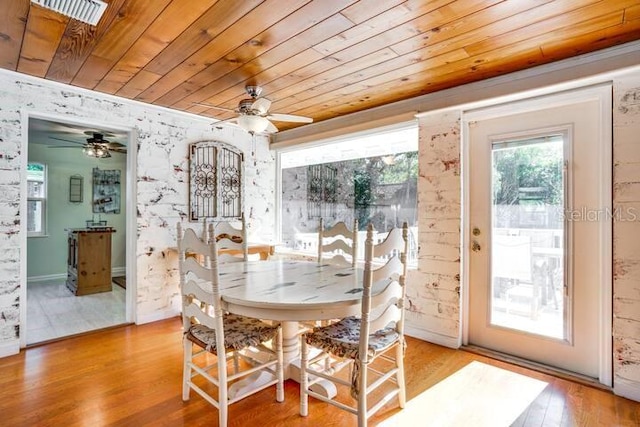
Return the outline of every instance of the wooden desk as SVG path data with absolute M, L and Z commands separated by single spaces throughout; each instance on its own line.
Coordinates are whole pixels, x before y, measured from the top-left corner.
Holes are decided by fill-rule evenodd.
M 111 265 L 111 234 L 116 231 L 109 227 L 102 228 L 76 229 L 68 229 L 67 281 L 66 286 L 77 296 L 92 294 L 102 292 L 110 292 L 112 288 Z

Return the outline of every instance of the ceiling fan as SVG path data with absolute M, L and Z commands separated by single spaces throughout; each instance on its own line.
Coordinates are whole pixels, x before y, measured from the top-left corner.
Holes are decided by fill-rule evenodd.
M 271 105 L 271 101 L 266 98 L 260 97 L 262 90 L 261 86 L 253 85 L 246 85 L 245 90 L 251 98 L 241 100 L 236 109 L 230 109 L 216 106 L 204 103 L 193 103 L 196 105 L 217 109 L 238 114 L 238 116 L 220 122 L 231 122 L 236 124 L 251 134 L 264 132 L 271 133 L 278 132 L 277 127 L 269 120 L 288 122 L 309 123 L 314 122 L 312 118 L 297 115 L 274 113 L 269 113 L 269 109 Z
M 51 146 L 51 148 L 83 148 L 83 153 L 89 157 L 102 158 L 106 158 L 111 157 L 111 152 L 120 153 L 127 153 L 126 146 L 118 142 L 106 141 L 105 136 L 110 137 L 114 137 L 114 135 L 105 132 L 85 131 L 84 134 L 89 136 L 84 143 L 62 138 L 50 136 L 49 138 L 63 141 L 75 144 L 74 146 Z

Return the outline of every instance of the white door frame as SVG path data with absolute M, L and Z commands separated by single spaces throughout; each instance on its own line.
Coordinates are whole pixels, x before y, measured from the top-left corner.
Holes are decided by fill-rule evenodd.
M 126 249 L 126 276 L 127 280 L 126 295 L 125 318 L 127 322 L 136 323 L 135 301 L 137 280 L 136 276 L 137 214 L 136 210 L 137 202 L 137 136 L 135 128 L 92 119 L 63 116 L 23 109 L 21 111 L 22 131 L 21 154 L 21 176 L 26 176 L 26 172 L 28 160 L 28 127 L 30 118 L 46 120 L 91 128 L 127 132 L 128 138 L 127 145 L 126 166 L 127 170 L 126 179 L 126 198 L 125 202 L 126 210 L 126 237 L 125 241 Z M 26 348 L 27 296 L 27 223 L 26 219 L 27 205 L 27 179 L 21 179 L 20 186 L 20 210 L 22 219 L 20 223 L 20 289 L 19 293 L 20 303 L 20 348 Z
M 605 83 L 597 85 L 488 107 L 462 112 L 462 184 L 463 188 L 462 241 L 461 261 L 462 265 L 462 310 L 461 314 L 462 328 L 462 343 L 466 346 L 469 342 L 469 283 L 470 225 L 469 221 L 470 209 L 469 154 L 470 150 L 469 127 L 471 122 L 520 113 L 561 106 L 589 100 L 597 100 L 600 106 L 601 118 L 601 129 L 599 153 L 602 182 L 598 190 L 600 198 L 607 203 L 601 208 L 612 214 L 612 83 Z M 612 249 L 613 245 L 612 226 L 612 217 L 604 214 L 599 226 L 600 241 L 607 243 L 600 248 L 600 269 L 602 273 L 599 297 L 599 382 L 612 387 L 612 364 L 613 360 L 612 333 Z

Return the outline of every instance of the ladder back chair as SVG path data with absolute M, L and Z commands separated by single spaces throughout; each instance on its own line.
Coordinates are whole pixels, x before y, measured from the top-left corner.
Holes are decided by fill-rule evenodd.
M 357 415 L 358 427 L 367 426 L 367 420 L 386 403 L 397 396 L 400 408 L 404 408 L 406 398 L 404 374 L 404 304 L 407 266 L 406 259 L 408 247 L 408 228 L 406 222 L 402 228 L 394 228 L 382 243 L 373 245 L 373 227 L 369 224 L 365 246 L 365 264 L 363 276 L 363 292 L 361 310 L 361 317 L 348 317 L 328 326 L 318 327 L 301 335 L 301 352 L 300 415 L 308 416 L 308 397 L 311 396 Z M 339 394 L 333 399 L 314 392 L 311 387 L 323 378 L 341 386 L 349 387 L 355 402 L 346 400 Z M 370 405 L 368 401 L 371 393 L 385 383 L 384 394 Z M 309 346 L 321 349 L 321 353 L 309 360 Z M 340 374 L 346 366 L 351 368 L 351 377 L 346 379 L 344 373 Z M 385 260 L 384 264 L 374 269 L 374 260 Z
M 318 255 L 317 259 L 319 264 L 326 263 L 342 266 L 355 266 L 357 261 L 358 238 L 358 222 L 356 218 L 353 223 L 353 229 L 349 230 L 345 222 L 339 222 L 327 229 L 324 229 L 324 222 L 322 218 L 320 220 L 318 236 Z
M 218 252 L 219 262 L 235 262 L 248 260 L 248 247 L 246 225 L 244 215 L 242 215 L 240 221 L 240 228 L 235 227 L 229 222 L 220 222 L 215 225 L 215 236 L 218 247 Z
M 284 401 L 282 334 L 280 325 L 272 326 L 255 319 L 223 312 L 218 271 L 218 248 L 214 238 L 207 239 L 209 243 L 198 237 L 193 229 L 183 230 L 179 222 L 177 235 L 178 241 L 180 284 L 182 300 L 183 338 L 184 354 L 182 399 L 188 401 L 192 389 L 219 410 L 219 426 L 227 426 L 229 405 L 265 388 L 276 385 L 276 401 Z M 273 378 L 251 391 L 234 384 L 239 380 L 251 374 L 263 372 Z M 258 361 L 250 356 L 257 349 L 267 353 L 270 357 Z M 211 390 L 209 385 L 202 387 L 203 380 L 212 383 L 217 389 L 217 395 L 204 390 Z M 229 360 L 233 360 L 233 372 L 228 374 L 227 367 Z M 213 237 L 213 226 L 209 224 L 209 235 Z M 187 253 L 197 255 L 187 258 Z M 216 360 L 212 364 L 212 354 Z

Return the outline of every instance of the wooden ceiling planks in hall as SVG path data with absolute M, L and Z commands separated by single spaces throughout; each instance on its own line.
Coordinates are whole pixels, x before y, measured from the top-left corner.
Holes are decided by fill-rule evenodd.
M 322 111 L 325 118 L 334 117 L 351 111 L 371 108 L 385 103 L 384 92 L 402 86 L 401 91 L 396 91 L 399 95 L 408 98 L 435 91 L 452 87 L 450 82 L 471 82 L 522 69 L 513 64 L 527 63 L 531 67 L 567 57 L 567 49 L 574 49 L 573 45 L 560 42 L 574 36 L 573 32 L 580 32 L 591 23 L 569 26 L 563 30 L 557 30 L 545 36 L 539 36 L 520 46 L 511 45 L 465 59 L 466 68 L 453 71 L 452 67 L 447 65 L 423 72 L 393 80 L 382 77 L 386 82 L 376 87 L 377 91 L 372 92 L 369 86 L 377 83 L 372 79 L 350 87 L 355 92 L 341 93 L 342 96 L 354 99 L 349 105 L 335 101 L 335 93 L 330 100 L 318 98 L 314 101 L 322 101 L 297 110 L 293 110 L 291 114 L 305 114 L 309 111 Z M 634 20 L 581 36 L 590 49 L 583 51 L 570 51 L 574 55 L 594 50 L 601 44 L 610 46 L 612 41 L 617 44 L 636 39 L 640 28 L 640 20 Z M 598 24 L 607 18 L 597 18 Z M 621 33 L 621 27 L 625 27 L 624 33 Z M 425 83 L 429 88 L 425 91 Z
M 29 0 L 11 1 L 3 7 L 6 7 L 0 15 L 0 67 L 13 70 L 17 69 L 23 39 L 29 12 Z
M 180 64 L 165 74 L 161 79 L 140 95 L 138 99 L 147 102 L 153 102 L 178 85 L 208 67 L 223 56 L 230 53 L 235 48 L 244 43 L 254 47 L 256 56 L 262 53 L 260 47 L 261 42 L 253 43 L 254 37 L 273 25 L 283 17 L 309 2 L 309 0 L 291 0 L 284 2 L 280 0 L 266 0 L 220 33 L 219 37 L 208 43 Z
M 72 80 L 72 84 L 91 89 L 95 88 L 112 68 L 144 32 L 147 27 L 152 24 L 165 7 L 169 4 L 172 0 L 126 0 L 119 10 L 118 19 L 114 20 L 108 31 L 102 36 L 80 70 Z
M 69 83 L 75 76 L 93 50 L 96 44 L 102 37 L 109 28 L 116 17 L 124 0 L 112 0 L 104 15 L 98 24 L 94 26 L 72 19 L 67 26 L 55 55 L 47 71 L 46 78 L 65 83 Z
M 291 110 L 293 114 L 307 114 L 311 111 L 324 111 L 325 117 L 332 117 L 347 109 L 369 108 L 385 103 L 385 99 L 376 98 L 376 93 L 370 89 L 375 86 L 380 94 L 398 85 L 402 86 L 406 97 L 417 96 L 435 89 L 440 90 L 451 86 L 447 84 L 440 84 L 441 80 L 461 82 L 469 82 L 556 60 L 562 58 L 543 55 L 539 47 L 551 41 L 568 43 L 579 34 L 588 34 L 598 28 L 607 28 L 622 22 L 622 12 L 618 11 L 603 15 L 602 2 L 598 2 L 593 5 L 580 8 L 571 12 L 553 17 L 547 14 L 545 19 L 539 19 L 540 15 L 546 16 L 540 9 L 529 15 L 536 21 L 523 24 L 510 19 L 518 28 L 500 34 L 498 28 L 494 33 L 495 37 L 483 39 L 472 43 L 468 38 L 462 47 L 468 55 L 453 63 L 437 64 L 422 71 L 410 72 L 420 68 L 419 64 L 402 68 L 406 75 L 395 80 L 393 71 L 378 75 L 342 86 L 337 93 L 333 92 L 317 93 L 311 96 L 301 93 L 299 101 L 295 103 L 296 109 Z M 345 106 L 334 100 L 340 98 L 353 97 L 358 104 Z M 272 108 L 277 109 L 288 107 L 275 101 Z M 504 30 L 512 28 L 508 22 L 500 22 Z M 286 102 L 297 95 L 281 96 Z M 549 25 L 557 30 L 549 32 L 543 32 Z M 455 77 L 451 75 L 455 68 L 461 70 Z M 621 6 L 628 6 L 634 1 L 628 0 Z M 633 33 L 626 30 L 627 36 L 636 37 Z M 526 54 L 517 56 L 521 51 Z M 443 43 L 449 44 L 450 39 Z M 538 31 L 531 31 L 532 27 Z
M 339 89 L 358 80 L 363 80 L 373 75 L 398 69 L 420 63 L 422 59 L 416 57 L 421 51 L 407 52 L 398 60 L 398 55 L 393 46 L 414 35 L 418 28 L 421 32 L 419 37 L 442 41 L 440 50 L 423 50 L 426 58 L 433 61 L 421 65 L 431 67 L 442 59 L 436 58 L 457 48 L 449 39 L 449 34 L 446 39 L 441 34 L 457 31 L 458 26 L 447 26 L 447 22 L 459 22 L 466 17 L 473 16 L 473 8 L 466 11 L 458 11 L 455 19 L 441 20 L 444 25 L 433 31 L 426 31 L 437 17 L 431 12 L 395 27 L 393 31 L 380 32 L 374 36 L 357 43 L 343 35 L 344 45 L 335 46 L 336 51 L 328 50 L 328 45 L 323 43 L 313 49 L 323 50 L 329 56 L 297 70 L 292 74 L 263 85 L 266 92 L 272 95 L 276 100 L 273 108 L 283 108 L 289 105 L 297 105 L 300 101 L 322 94 L 320 84 Z M 227 101 L 222 105 L 235 105 L 243 97 L 242 96 Z M 219 99 L 206 99 L 207 102 L 215 104 L 223 101 Z M 459 51 L 451 54 L 451 56 L 466 56 Z M 401 70 L 400 75 L 407 74 L 407 70 Z M 512 5 L 517 2 L 499 3 Z M 381 50 L 380 46 L 390 46 Z M 508 11 L 513 12 L 513 6 Z M 494 14 L 500 17 L 500 12 Z M 462 42 L 458 47 L 463 47 Z M 482 9 L 476 13 L 481 13 Z
M 215 4 L 218 0 L 202 0 L 196 1 L 188 0 L 172 1 L 160 14 L 105 76 L 95 89 L 102 92 L 114 94 L 120 90 L 139 72 L 160 53 L 166 48 L 196 20 Z
M 59 44 L 69 20 L 68 18 L 44 8 L 35 8 L 31 7 L 29 11 L 21 49 L 19 61 L 17 65 L 17 71 L 39 77 L 44 77 L 54 57 L 56 49 Z
M 262 85 L 263 95 L 272 100 L 272 112 L 306 115 L 318 121 L 592 51 L 640 39 L 640 5 L 637 0 L 225 0 L 111 0 L 104 16 L 95 28 L 22 0 L 2 0 L 3 10 L 0 20 L 0 67 L 40 77 L 223 120 L 231 115 L 223 110 L 196 105 L 203 102 L 232 110 L 245 95 L 246 84 Z M 276 123 L 280 130 L 302 125 L 298 123 Z

